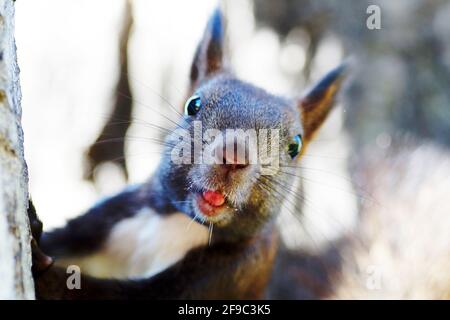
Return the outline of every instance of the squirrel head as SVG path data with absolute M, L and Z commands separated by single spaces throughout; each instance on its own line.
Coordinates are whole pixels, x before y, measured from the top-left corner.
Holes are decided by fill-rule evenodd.
M 174 131 L 166 137 L 166 147 L 159 172 L 159 179 L 169 202 L 178 210 L 187 214 L 201 223 L 214 224 L 214 235 L 218 237 L 240 238 L 250 237 L 280 212 L 283 201 L 292 190 L 295 175 L 293 170 L 309 143 L 332 109 L 345 72 L 343 65 L 333 70 L 303 95 L 296 98 L 287 98 L 276 96 L 236 78 L 230 70 L 224 52 L 224 25 L 221 12 L 217 9 L 210 19 L 195 54 L 190 73 L 190 96 L 186 102 L 183 117 Z

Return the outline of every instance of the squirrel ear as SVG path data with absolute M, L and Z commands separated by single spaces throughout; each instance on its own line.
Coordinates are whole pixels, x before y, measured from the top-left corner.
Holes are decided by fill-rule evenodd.
M 196 51 L 193 63 L 192 63 L 190 75 L 191 85 L 193 87 L 199 83 L 203 79 L 213 73 L 217 72 L 223 68 L 223 49 L 224 31 L 222 14 L 220 9 L 216 8 L 208 23 L 202 39 L 199 44 Z
M 342 64 L 330 72 L 316 84 L 300 99 L 299 104 L 304 132 L 303 137 L 306 141 L 310 140 L 314 134 L 322 124 L 335 104 L 335 99 L 346 73 L 346 64 Z

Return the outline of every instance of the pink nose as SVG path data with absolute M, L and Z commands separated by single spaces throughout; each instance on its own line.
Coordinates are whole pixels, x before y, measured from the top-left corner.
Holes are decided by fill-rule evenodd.
M 249 152 L 247 145 L 239 145 L 235 141 L 235 143 L 227 145 L 223 150 L 223 164 L 229 166 L 233 170 L 242 169 L 248 166 L 249 164 L 248 158 L 250 157 Z

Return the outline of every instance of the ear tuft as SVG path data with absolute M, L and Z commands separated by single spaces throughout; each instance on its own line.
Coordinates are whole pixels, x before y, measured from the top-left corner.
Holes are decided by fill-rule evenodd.
M 303 136 L 305 140 L 310 140 L 314 134 L 320 127 L 334 106 L 337 94 L 348 71 L 348 63 L 344 63 L 330 72 L 308 91 L 306 95 L 300 100 L 300 107 L 304 132 Z
M 220 8 L 216 8 L 211 17 L 208 23 L 209 24 L 208 29 L 211 30 L 211 42 L 218 43 L 222 44 L 224 34 L 223 17 Z
M 223 67 L 224 25 L 222 13 L 220 9 L 216 8 L 209 20 L 202 39 L 199 44 L 192 64 L 190 77 L 191 79 L 191 86 L 193 87 L 205 78 L 214 73 L 220 71 Z

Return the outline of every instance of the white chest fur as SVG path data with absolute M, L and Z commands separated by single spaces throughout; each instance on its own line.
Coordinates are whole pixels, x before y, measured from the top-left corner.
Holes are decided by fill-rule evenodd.
M 138 278 L 151 276 L 167 268 L 183 258 L 191 249 L 208 244 L 208 228 L 195 222 L 184 214 L 178 213 L 167 215 L 159 215 L 149 208 L 144 208 L 133 217 L 125 219 L 114 226 L 107 240 L 101 250 L 97 253 L 74 260 L 70 259 L 63 261 L 63 265 L 74 264 L 79 266 L 82 272 L 98 277 L 119 278 Z

